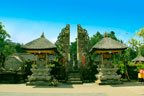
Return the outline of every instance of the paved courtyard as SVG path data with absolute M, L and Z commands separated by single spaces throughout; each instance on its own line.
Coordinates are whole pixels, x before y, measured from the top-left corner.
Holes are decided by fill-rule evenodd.
M 27 86 L 24 84 L 0 84 L 0 96 L 144 96 L 144 85 L 136 82 L 129 82 L 119 85 L 112 85 L 114 86 L 108 85 L 98 85 L 95 83 L 88 83 L 84 84 L 76 85 L 60 84 L 58 87 L 40 86 Z

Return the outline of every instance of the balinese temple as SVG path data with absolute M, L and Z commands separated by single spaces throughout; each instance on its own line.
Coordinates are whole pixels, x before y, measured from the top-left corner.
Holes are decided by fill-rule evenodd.
M 28 81 L 29 81 L 27 84 L 33 85 L 41 83 L 44 84 L 49 84 L 51 79 L 50 71 L 51 71 L 50 65 L 52 61 L 54 58 L 54 56 L 56 52 L 56 46 L 51 42 L 45 38 L 44 33 L 42 33 L 42 36 L 41 34 L 40 38 L 34 40 L 24 45 L 23 47 L 26 51 L 28 53 L 34 54 L 36 57 L 36 61 L 33 65 L 32 63 L 32 70 L 31 68 L 32 74 L 32 75 L 28 77 Z
M 115 57 L 121 54 L 121 52 L 127 48 L 128 47 L 124 44 L 106 36 L 106 35 L 105 33 L 105 37 L 93 46 L 91 50 L 89 51 L 94 54 L 95 54 L 96 58 L 99 58 L 99 62 L 98 67 L 97 69 L 99 73 L 97 74 L 96 75 L 96 79 L 97 77 L 96 83 L 101 84 L 114 84 L 121 83 L 120 78 L 122 77 L 115 72 L 118 70 L 117 64 L 118 65 L 116 61 Z

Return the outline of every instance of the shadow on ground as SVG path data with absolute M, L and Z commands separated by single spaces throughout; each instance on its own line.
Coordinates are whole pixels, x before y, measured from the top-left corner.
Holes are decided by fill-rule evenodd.
M 72 84 L 68 84 L 62 83 L 60 84 L 56 85 L 58 86 L 54 86 L 42 85 L 36 85 L 32 88 L 73 88 L 73 85 Z
M 113 87 L 128 87 L 131 86 L 129 87 L 134 86 L 144 86 L 144 82 L 132 81 L 123 81 L 122 84 L 110 85 Z

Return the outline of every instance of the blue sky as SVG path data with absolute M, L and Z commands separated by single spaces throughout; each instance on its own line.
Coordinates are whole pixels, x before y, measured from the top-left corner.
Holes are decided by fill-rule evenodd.
M 94 35 L 98 30 L 102 33 L 111 31 L 115 31 L 118 38 L 126 42 L 131 38 L 134 37 L 135 33 L 141 28 L 144 27 L 144 7 L 143 9 L 144 0 L 0 0 L 0 21 L 5 25 L 5 29 L 10 33 L 12 41 L 22 43 L 26 43 L 30 41 L 39 37 L 44 30 L 46 36 L 50 41 L 55 42 L 61 30 L 66 24 L 70 24 L 71 26 L 71 41 L 74 41 L 76 37 L 77 32 L 76 31 L 77 24 L 81 24 L 83 28 L 87 29 L 88 32 L 90 36 Z

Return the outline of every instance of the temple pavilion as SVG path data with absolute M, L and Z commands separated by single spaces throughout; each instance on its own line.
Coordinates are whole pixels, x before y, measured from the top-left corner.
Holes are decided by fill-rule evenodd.
M 46 84 L 50 84 L 52 79 L 52 77 L 50 73 L 51 71 L 51 67 L 50 67 L 52 62 L 54 59 L 54 58 L 56 51 L 56 46 L 48 40 L 45 37 L 43 32 L 41 36 L 40 37 L 40 38 L 34 40 L 24 45 L 23 47 L 26 51 L 28 53 L 34 54 L 36 56 L 36 60 L 34 61 L 37 61 L 33 64 L 32 65 L 31 72 L 32 70 L 32 75 L 28 76 L 28 80 L 27 85 L 31 85 L 44 84 L 44 85 Z
M 140 63 L 144 63 L 144 58 L 141 54 L 141 52 L 139 48 L 137 57 L 132 60 L 132 62 L 134 62 L 136 64 Z
M 98 59 L 99 57 L 99 63 L 98 65 L 97 63 L 98 67 L 97 69 L 99 73 L 96 75 L 97 81 L 95 81 L 99 84 L 111 84 L 120 83 L 120 78 L 121 76 L 116 74 L 117 69 L 118 70 L 116 62 L 115 57 L 119 55 L 117 54 L 122 54 L 120 53 L 128 47 L 124 44 L 122 44 L 122 43 L 115 40 L 109 37 L 105 34 L 105 37 L 93 46 L 90 51 L 92 53 L 97 55 L 95 55 Z
M 141 54 L 140 56 L 138 56 L 132 60 L 132 61 L 136 63 L 138 62 L 141 63 L 139 62 L 144 62 L 144 58 Z

